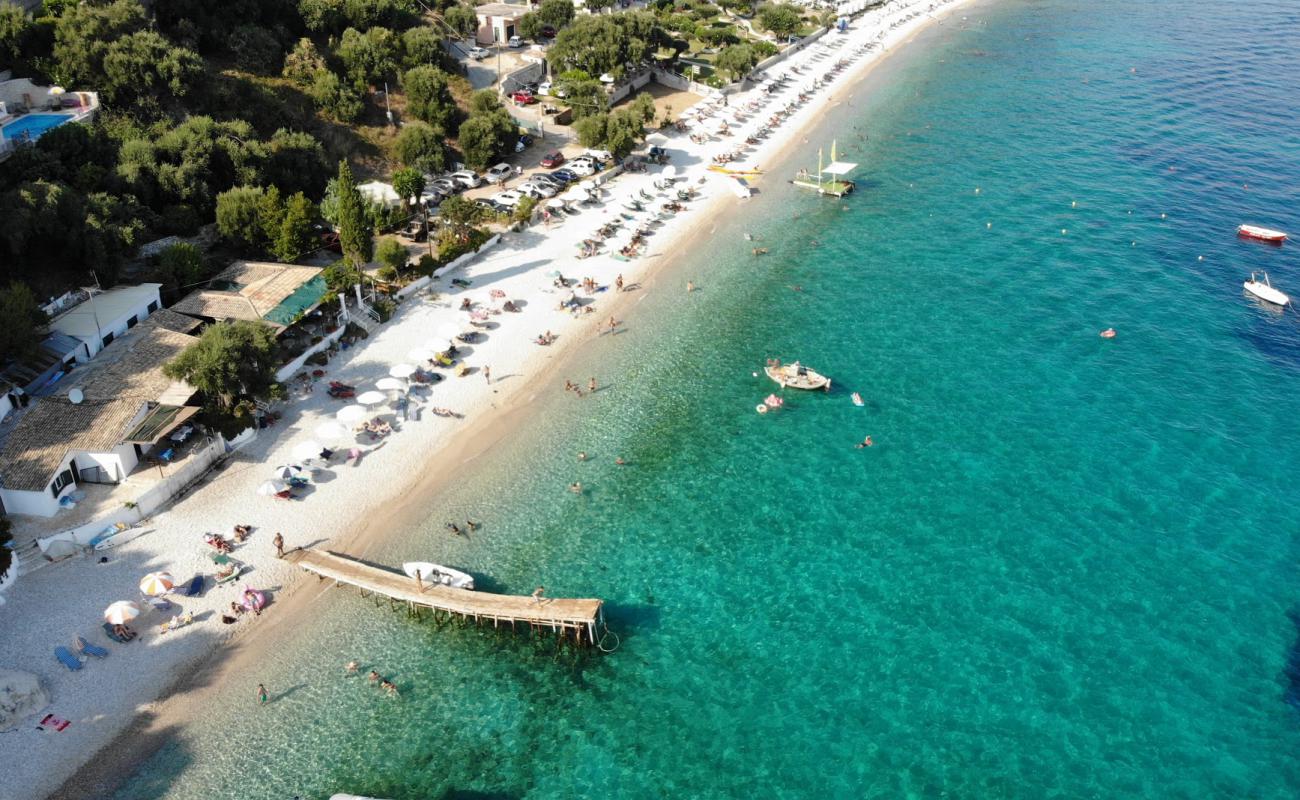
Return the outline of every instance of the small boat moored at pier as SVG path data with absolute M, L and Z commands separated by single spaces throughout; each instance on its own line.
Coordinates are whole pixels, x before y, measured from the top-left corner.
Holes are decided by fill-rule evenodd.
M 1237 230 L 1239 236 L 1269 243 L 1280 244 L 1288 239 L 1288 234 L 1284 232 L 1248 224 L 1241 224 Z
M 474 582 L 472 575 L 447 567 L 429 562 L 404 562 L 403 571 L 409 576 L 415 579 L 418 571 L 420 580 L 429 584 L 438 584 L 460 589 L 473 590 Z
M 808 390 L 823 389 L 829 391 L 831 383 L 830 379 L 802 365 L 797 361 L 787 365 L 782 365 L 778 362 L 768 364 L 765 368 L 766 374 L 773 380 L 786 387 Z
M 1257 273 L 1252 272 L 1250 280 L 1244 282 L 1243 286 L 1249 293 L 1262 300 L 1281 306 L 1287 305 L 1291 302 L 1289 296 L 1277 289 L 1272 287 L 1267 273 L 1262 273 L 1262 280 L 1260 280 Z

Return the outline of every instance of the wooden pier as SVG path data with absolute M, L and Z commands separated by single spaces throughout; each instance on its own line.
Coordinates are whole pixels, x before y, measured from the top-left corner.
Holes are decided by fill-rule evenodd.
M 454 588 L 436 584 L 424 584 L 422 592 L 411 577 L 396 571 L 371 565 L 347 556 L 321 550 L 306 549 L 287 552 L 283 559 L 323 579 L 333 580 L 336 585 L 357 586 L 363 595 L 382 595 L 392 602 L 404 604 L 412 615 L 418 616 L 422 608 L 481 622 L 490 620 L 494 625 L 523 623 L 541 630 L 550 630 L 584 644 L 599 645 L 605 632 L 601 599 L 533 598 L 529 596 L 504 595 Z

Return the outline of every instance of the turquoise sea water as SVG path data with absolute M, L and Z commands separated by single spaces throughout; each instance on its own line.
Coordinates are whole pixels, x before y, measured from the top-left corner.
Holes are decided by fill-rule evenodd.
M 467 468 L 461 485 L 429 499 L 430 519 L 368 555 L 390 563 L 417 556 L 471 569 L 485 589 L 602 597 L 621 646 L 615 655 L 577 658 L 526 638 L 410 622 L 343 591 L 329 594 L 312 624 L 290 636 L 259 677 L 284 698 L 254 711 L 249 686 L 224 687 L 225 707 L 177 734 L 119 793 L 120 798 L 323 797 L 338 790 L 389 798 L 752 797 L 1294 798 L 1300 791 L 1300 655 L 1290 611 L 1299 606 L 1295 427 L 1300 419 L 1300 315 L 1268 311 L 1243 296 L 1241 282 L 1251 269 L 1268 268 L 1278 285 L 1300 293 L 1299 251 L 1240 242 L 1232 233 L 1244 221 L 1295 229 L 1300 143 L 1291 93 L 1300 83 L 1300 11 L 1286 2 L 997 1 L 928 31 L 854 90 L 782 172 L 815 162 L 818 139 L 837 136 L 843 156 L 864 164 L 862 192 L 842 203 L 797 194 L 774 179 L 649 292 L 622 335 L 600 339 L 570 378 L 596 374 L 609 388 L 588 399 L 544 399 L 536 426 Z M 831 395 L 787 394 L 787 408 L 760 418 L 752 408 L 774 385 L 751 375 L 771 355 L 801 359 L 836 378 Z M 339 669 L 351 657 L 395 677 L 404 697 L 389 702 Z M 442 522 L 474 516 L 485 525 L 470 541 L 446 536 Z M 745 231 L 760 233 L 771 254 L 753 259 Z

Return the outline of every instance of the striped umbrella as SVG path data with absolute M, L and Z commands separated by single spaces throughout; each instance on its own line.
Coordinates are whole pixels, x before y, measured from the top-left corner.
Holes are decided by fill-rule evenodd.
M 146 575 L 140 582 L 139 587 L 142 593 L 151 596 L 157 596 L 165 594 L 173 589 L 175 584 L 171 575 L 165 572 L 154 572 Z
M 133 601 L 117 601 L 110 605 L 104 612 L 104 619 L 109 623 L 115 625 L 123 625 L 139 616 L 142 612 L 140 605 Z

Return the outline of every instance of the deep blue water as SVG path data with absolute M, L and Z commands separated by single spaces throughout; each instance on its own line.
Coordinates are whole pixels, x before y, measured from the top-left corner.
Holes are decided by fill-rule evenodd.
M 585 400 L 546 400 L 538 424 L 472 466 L 458 487 L 429 499 L 429 521 L 370 555 L 379 560 L 425 557 L 473 570 L 486 589 L 602 597 L 622 645 L 614 655 L 578 659 L 526 638 L 413 623 L 340 591 L 266 666 L 267 681 L 296 690 L 257 718 L 260 748 L 214 747 L 247 719 L 248 686 L 228 686 L 229 709 L 178 733 L 119 796 L 272 798 L 346 791 L 383 797 L 998 797 L 1291 798 L 1300 794 L 1300 679 L 1294 427 L 1300 417 L 1300 316 L 1268 310 L 1244 297 L 1240 284 L 1252 269 L 1268 269 L 1279 287 L 1300 293 L 1295 243 L 1277 248 L 1237 240 L 1233 229 L 1245 220 L 1295 231 L 1300 148 L 1293 94 L 1300 81 L 1300 7 L 1282 2 L 1001 1 L 973 6 L 879 67 L 776 174 L 814 163 L 816 146 L 837 137 L 842 156 L 862 163 L 862 191 L 842 203 L 799 194 L 772 177 L 704 246 L 658 280 L 621 336 L 600 338 L 572 378 L 596 374 L 611 388 Z M 836 378 L 831 395 L 787 394 L 786 409 L 760 417 L 752 409 L 773 385 L 752 375 L 767 356 L 799 359 Z M 405 696 L 394 704 L 341 675 L 339 664 L 354 656 L 395 676 Z M 442 521 L 473 516 L 486 524 L 470 541 L 446 536 Z M 753 259 L 741 232 L 759 233 L 771 254 Z M 576 479 L 589 488 L 581 498 L 564 491 Z

